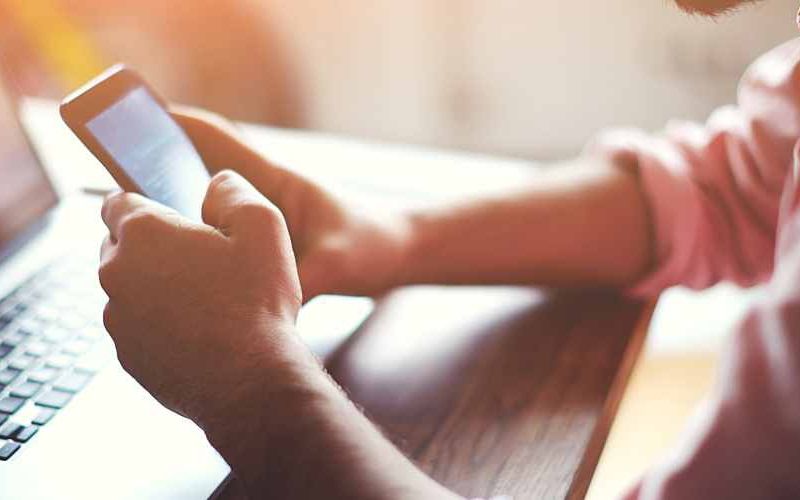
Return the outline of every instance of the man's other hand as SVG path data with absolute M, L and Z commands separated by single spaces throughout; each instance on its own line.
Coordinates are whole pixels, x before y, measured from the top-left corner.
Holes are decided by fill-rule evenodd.
M 232 125 L 221 117 L 201 111 L 181 109 L 173 111 L 173 115 L 187 132 L 212 173 L 225 169 L 233 169 L 253 184 L 260 192 L 280 209 L 286 219 L 298 265 L 304 297 L 308 300 L 322 293 L 334 293 L 350 295 L 376 295 L 398 284 L 409 233 L 409 223 L 403 216 L 361 209 L 348 204 L 316 183 L 290 170 L 274 164 L 246 144 Z
M 239 175 L 228 171 L 217 174 L 211 181 L 203 207 L 203 217 L 207 225 L 192 222 L 173 211 L 133 193 L 117 193 L 107 197 L 101 215 L 110 232 L 102 247 L 99 277 L 109 300 L 104 312 L 104 323 L 115 343 L 120 364 L 165 406 L 201 423 L 224 417 L 225 409 L 233 407 L 251 391 L 265 392 L 264 378 L 275 382 L 285 364 L 294 362 L 288 352 L 297 352 L 298 341 L 292 331 L 302 299 L 295 260 L 286 226 L 280 211 Z

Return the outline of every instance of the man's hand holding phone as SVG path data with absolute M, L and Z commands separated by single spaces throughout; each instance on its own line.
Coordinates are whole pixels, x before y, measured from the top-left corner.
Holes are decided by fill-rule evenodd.
M 223 171 L 212 179 L 203 207 L 204 224 L 190 221 L 172 210 L 138 195 L 122 192 L 110 195 L 103 204 L 102 217 L 109 230 L 101 252 L 100 281 L 109 298 L 103 320 L 115 343 L 121 364 L 164 405 L 203 424 L 228 417 L 234 402 L 264 390 L 263 379 L 255 374 L 278 378 L 284 366 L 304 358 L 293 328 L 301 302 L 301 293 L 289 236 L 280 211 L 237 174 Z

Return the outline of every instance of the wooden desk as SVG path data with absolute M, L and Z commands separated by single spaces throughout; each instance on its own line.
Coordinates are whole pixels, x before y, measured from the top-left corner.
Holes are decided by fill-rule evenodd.
M 641 347 L 651 308 L 602 292 L 552 293 L 520 288 L 458 288 L 420 287 L 400 290 L 379 301 L 373 317 L 327 358 L 328 369 L 373 421 L 430 475 L 464 496 L 512 495 L 517 499 L 582 499 L 587 489 L 633 363 Z M 520 184 L 538 172 L 525 162 L 367 143 L 317 134 L 249 126 L 244 129 L 252 143 L 274 159 L 330 186 L 382 204 L 431 203 Z M 46 162 L 54 167 L 70 163 L 76 176 L 58 176 L 58 167 L 50 172 L 66 192 L 77 187 L 100 189 L 114 185 L 59 121 L 52 103 L 33 102 L 26 113 L 29 128 L 44 131 L 33 138 L 59 147 L 40 148 Z M 219 493 L 222 499 L 238 498 L 240 493 L 234 480 Z
M 650 308 L 604 292 L 546 293 L 528 289 L 419 287 L 397 291 L 380 302 L 372 318 L 326 362 L 329 371 L 374 422 L 425 471 L 451 489 L 468 497 L 506 494 L 518 499 L 578 499 L 584 497 L 628 376 L 643 339 Z M 223 499 L 240 498 L 235 482 L 219 496 Z

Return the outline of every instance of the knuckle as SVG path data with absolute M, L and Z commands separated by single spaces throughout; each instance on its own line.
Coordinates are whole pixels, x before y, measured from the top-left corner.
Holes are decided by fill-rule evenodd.
M 107 302 L 103 310 L 102 318 L 104 326 L 107 332 L 113 336 L 113 315 L 112 308 L 110 302 Z
M 213 180 L 217 182 L 217 184 L 223 184 L 226 182 L 232 181 L 236 178 L 236 174 L 232 170 L 228 169 L 224 169 L 215 174 Z
M 132 237 L 137 238 L 148 234 L 158 227 L 160 221 L 157 215 L 146 211 L 136 211 L 124 217 L 120 223 L 119 235 L 120 239 Z
M 109 297 L 110 296 L 114 295 L 116 278 L 116 267 L 113 260 L 107 259 L 101 263 L 98 269 L 98 278 L 100 285 Z
M 223 170 L 214 175 L 209 182 L 205 195 L 204 204 L 210 203 L 215 204 L 224 204 L 227 191 L 232 182 L 234 182 L 234 175 L 232 171 L 228 170 Z
M 253 224 L 263 226 L 273 227 L 277 225 L 283 225 L 283 215 L 275 206 L 271 205 L 253 202 L 246 202 L 236 206 L 233 211 L 235 216 L 249 224 Z
M 121 191 L 116 191 L 106 195 L 103 201 L 102 210 L 107 210 L 111 208 L 115 204 L 119 202 L 124 198 L 125 192 Z
M 208 192 L 215 192 L 221 187 L 228 182 L 232 180 L 233 176 L 232 172 L 228 170 L 223 170 L 214 175 L 209 183 Z

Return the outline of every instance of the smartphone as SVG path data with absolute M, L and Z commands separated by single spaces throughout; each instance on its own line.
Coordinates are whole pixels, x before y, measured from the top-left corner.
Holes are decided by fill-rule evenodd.
M 165 101 L 134 71 L 122 65 L 115 65 L 67 97 L 60 106 L 60 113 L 65 123 L 104 166 L 123 190 L 138 193 L 174 209 L 181 214 L 196 221 L 201 221 L 201 209 L 210 178 L 208 171 L 200 155 L 185 132 L 169 113 Z

